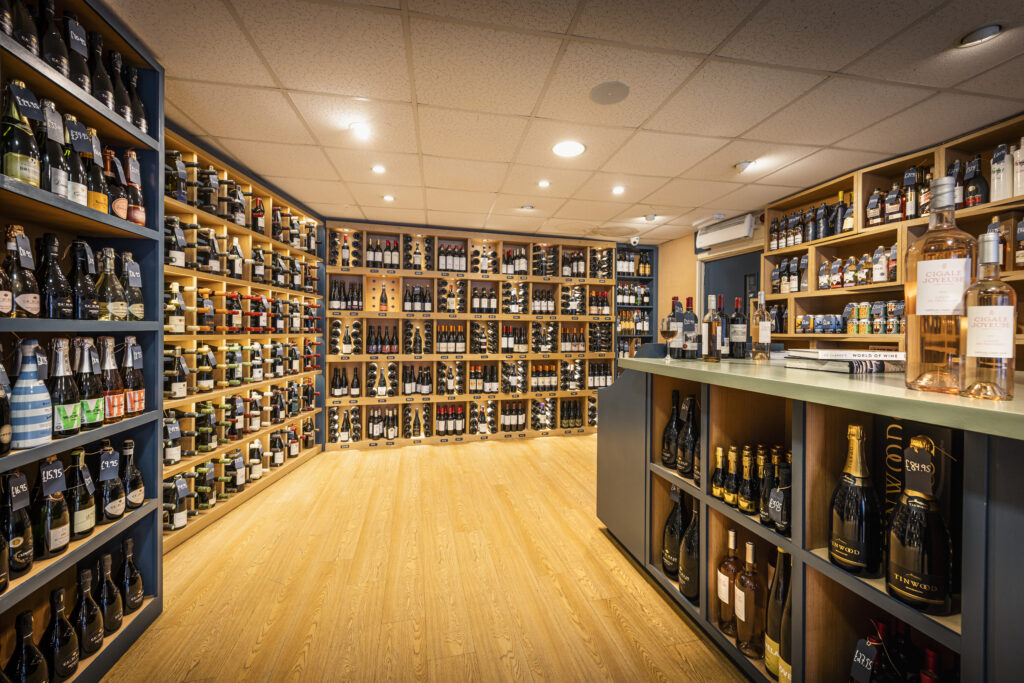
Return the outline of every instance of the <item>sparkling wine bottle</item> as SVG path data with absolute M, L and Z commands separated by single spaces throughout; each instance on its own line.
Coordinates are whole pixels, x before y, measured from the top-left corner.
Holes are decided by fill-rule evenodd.
M 7 256 L 3 267 L 10 281 L 13 300 L 13 318 L 37 318 L 40 314 L 40 298 L 39 289 L 34 272 L 35 264 L 30 245 L 22 227 L 18 225 L 9 225 L 7 231 Z
M 98 428 L 104 423 L 105 411 L 105 403 L 99 357 L 91 339 L 85 338 L 75 338 L 75 372 L 74 379 L 79 390 L 81 406 L 81 427 L 82 431 Z
M 38 343 L 34 338 L 21 341 L 21 364 L 10 402 L 12 427 L 11 448 L 16 449 L 29 448 L 47 443 L 51 440 L 52 428 L 52 405 L 49 393 L 44 382 L 39 379 L 36 357 Z
M 71 622 L 78 638 L 81 653 L 83 657 L 88 656 L 101 648 L 105 633 L 103 613 L 92 596 L 92 570 L 85 568 L 80 568 L 78 572 L 78 591 L 76 605 L 72 613 Z
M 16 637 L 14 651 L 4 670 L 5 676 L 10 680 L 37 683 L 44 683 L 50 680 L 50 674 L 45 658 L 33 640 L 33 614 L 31 610 L 20 613 L 17 618 L 15 629 Z
M 70 518 L 65 498 L 66 485 L 63 466 L 57 456 L 50 456 L 39 465 L 39 474 L 33 496 L 32 511 L 33 544 L 36 560 L 47 559 L 56 556 L 67 550 L 70 539 Z
M 40 153 L 28 119 L 19 107 L 15 89 L 26 89 L 26 84 L 19 80 L 12 80 L 8 86 L 6 94 L 7 101 L 3 118 L 2 147 L 3 162 L 2 167 L 2 174 L 35 187 L 40 187 Z
M 112 248 L 107 247 L 102 250 L 101 257 L 102 270 L 96 284 L 99 307 L 99 320 L 108 321 L 124 321 L 128 319 L 128 304 L 124 290 L 116 275 L 114 266 L 115 254 Z
M 16 578 L 26 573 L 32 566 L 34 559 L 33 537 L 28 507 L 29 503 L 28 483 L 24 475 L 15 470 L 0 476 L 0 486 L 2 486 L 2 498 L 0 498 L 0 528 L 8 550 L 8 566 L 10 578 Z
M 122 443 L 121 452 L 121 468 L 120 475 L 126 498 L 126 508 L 131 509 L 138 509 L 145 501 L 145 491 L 142 473 L 134 462 L 135 442 L 131 439 L 127 439 Z
M 98 342 L 100 346 L 101 372 L 101 383 L 104 400 L 104 423 L 108 424 L 121 421 L 125 416 L 125 394 L 123 382 L 115 361 L 114 345 L 115 341 L 113 337 L 98 337 Z
M 123 275 L 121 282 L 127 306 L 127 321 L 141 321 L 145 319 L 145 311 L 140 267 L 134 260 L 131 252 L 126 251 L 122 253 Z
M 69 357 L 69 340 L 65 338 L 55 338 L 52 342 L 53 352 L 52 367 L 48 381 L 50 398 L 53 409 L 53 437 L 61 438 L 77 434 L 81 427 L 81 400 L 80 393 L 72 375 Z
M 661 562 L 664 573 L 673 580 L 677 579 L 679 568 L 679 555 L 684 529 L 684 524 L 682 503 L 680 499 L 681 491 L 673 485 L 670 490 L 670 495 L 673 500 L 673 506 L 665 523 L 663 533 L 663 545 Z
M 121 372 L 124 387 L 125 407 L 125 418 L 143 414 L 146 408 L 146 393 L 143 374 L 143 363 L 142 348 L 137 342 L 135 337 L 127 334 L 124 338 L 124 351 Z
M 79 645 L 77 636 L 74 629 L 65 615 L 65 593 L 64 588 L 56 588 L 51 592 L 50 601 L 50 620 L 42 638 L 41 645 L 53 681 L 64 680 L 71 677 L 78 668 L 79 660 Z
M 123 617 L 123 605 L 120 593 L 111 576 L 112 559 L 110 554 L 102 554 L 98 565 L 99 571 L 99 577 L 97 589 L 97 601 L 103 617 L 103 630 L 106 635 L 111 635 L 120 629 Z
M 72 81 L 86 92 L 90 92 L 91 79 L 88 61 L 88 46 L 85 32 L 77 20 L 77 15 L 72 12 L 65 10 L 63 14 L 63 21 L 68 49 L 69 67 L 69 77 Z
M 829 537 L 829 558 L 832 563 L 852 573 L 862 575 L 868 578 L 876 578 L 881 575 L 882 545 L 883 530 L 879 502 L 868 468 L 864 447 L 863 427 L 851 424 L 848 428 L 848 449 L 846 462 L 838 484 L 832 495 L 830 508 Z
M 97 525 L 103 525 L 113 522 L 123 517 L 126 507 L 126 497 L 124 485 L 119 475 L 121 467 L 121 454 L 114 450 L 107 439 L 103 439 L 99 456 L 98 491 L 96 498 L 96 505 Z
M 66 471 L 68 486 L 66 497 L 71 523 L 71 539 L 75 540 L 87 537 L 92 533 L 96 525 L 95 487 L 85 460 L 85 453 L 83 449 L 77 449 L 71 452 L 72 465 Z
M 127 537 L 122 541 L 123 562 L 118 575 L 118 583 L 122 594 L 124 613 L 129 614 L 137 610 L 142 605 L 144 598 L 143 582 L 141 573 L 135 565 L 134 560 L 134 539 Z
M 678 576 L 680 592 L 694 605 L 698 604 L 700 583 L 700 523 L 699 516 L 700 502 L 694 497 L 691 518 L 682 540 L 679 553 L 679 572 Z
M 90 46 L 91 64 L 91 85 L 92 95 L 110 109 L 114 110 L 114 96 L 112 83 L 103 62 L 103 38 L 99 33 L 90 32 L 88 37 Z

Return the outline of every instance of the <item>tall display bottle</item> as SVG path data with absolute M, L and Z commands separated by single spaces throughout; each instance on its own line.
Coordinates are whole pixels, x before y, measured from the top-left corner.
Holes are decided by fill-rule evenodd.
M 30 448 L 50 442 L 53 427 L 52 416 L 52 405 L 49 393 L 43 381 L 39 379 L 36 357 L 38 342 L 34 338 L 21 341 L 21 363 L 17 379 L 11 398 L 12 449 Z
M 680 395 L 679 391 L 675 390 L 672 393 L 672 405 L 671 412 L 663 432 L 661 456 L 662 465 L 669 468 L 673 468 L 676 463 L 676 449 L 679 436 L 679 399 Z
M 956 227 L 954 215 L 955 179 L 947 176 L 933 180 L 931 187 L 931 210 L 928 230 L 922 238 L 911 244 L 906 257 L 906 296 L 907 333 L 906 386 L 911 389 L 955 394 L 960 391 L 960 375 L 964 367 L 964 350 L 961 344 L 961 319 L 964 314 L 964 294 L 971 283 L 973 265 L 976 257 L 976 239 Z
M 699 516 L 700 502 L 694 497 L 690 522 L 683 536 L 679 553 L 679 571 L 678 576 L 680 592 L 693 604 L 697 605 L 699 600 L 700 564 L 700 521 Z
M 666 575 L 672 579 L 677 579 L 680 559 L 679 555 L 684 529 L 683 509 L 680 490 L 672 485 L 670 494 L 673 499 L 673 506 L 664 526 L 663 537 L 662 568 Z
M 859 425 L 848 425 L 848 449 L 846 462 L 838 484 L 832 495 L 830 509 L 829 534 L 829 558 L 832 563 L 852 573 L 875 579 L 881 575 L 883 529 L 879 501 L 868 469 L 864 446 L 863 428 Z
M 770 675 L 779 679 L 779 651 L 782 638 L 782 628 L 783 614 L 791 588 L 791 558 L 785 550 L 779 547 L 777 553 L 774 576 L 769 592 L 767 605 L 764 641 L 764 664 Z
M 998 232 L 990 232 L 981 236 L 977 280 L 967 291 L 965 297 L 967 323 L 963 330 L 962 346 L 965 354 L 965 365 L 960 377 L 962 396 L 995 400 L 1008 400 L 1013 398 L 1015 357 L 1016 293 L 1012 287 L 999 279 L 1000 241 Z

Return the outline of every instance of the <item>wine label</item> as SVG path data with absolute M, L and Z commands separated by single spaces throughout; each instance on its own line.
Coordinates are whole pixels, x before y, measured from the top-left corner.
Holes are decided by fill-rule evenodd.
M 259 479 L 262 475 L 262 464 L 261 462 L 255 463 L 250 466 L 250 477 L 253 479 Z
M 299 451 L 299 444 L 296 440 L 289 443 L 289 457 L 294 457 L 298 455 Z
M 917 294 L 916 311 L 917 315 L 962 315 L 964 311 L 963 302 L 963 295 L 970 283 L 970 275 L 971 259 L 954 259 L 923 260 L 917 264 Z
M 104 396 L 104 412 L 107 419 L 124 417 L 125 407 L 125 397 L 124 392 L 108 394 Z
M 1012 359 L 1014 355 L 1014 335 L 1016 314 L 1014 306 L 968 306 L 967 311 L 967 332 L 966 355 L 970 357 Z
M 139 506 L 144 502 L 145 494 L 144 488 L 140 487 L 129 492 L 126 497 L 129 504 L 134 508 Z
M 38 159 L 25 155 L 10 152 L 3 155 L 3 174 L 14 179 L 39 188 L 40 178 L 40 169 Z
M 764 663 L 767 670 L 776 677 L 778 677 L 779 671 L 779 643 L 773 640 L 766 635 L 764 642 Z
M 793 680 L 792 673 L 792 665 L 779 658 L 778 675 L 779 681 L 787 681 L 791 682 Z
M 729 577 L 719 570 L 717 574 L 717 591 L 719 600 L 724 604 L 730 604 L 731 600 L 731 583 Z
M 68 197 L 68 173 L 66 170 L 51 166 L 49 170 L 50 182 L 50 191 L 59 196 L 64 197 Z
M 747 336 L 747 328 L 746 324 L 733 324 L 729 326 L 729 342 L 737 342 L 741 343 L 746 342 Z
M 107 517 L 118 517 L 122 516 L 125 510 L 126 504 L 125 496 L 122 495 L 111 501 L 104 507 L 104 511 Z
M 172 382 L 170 385 L 170 394 L 172 399 L 183 398 L 187 395 L 187 382 Z
M 862 568 L 866 566 L 866 562 L 863 560 L 864 554 L 862 549 L 852 544 L 846 539 L 834 536 L 830 541 L 829 555 L 839 566 L 854 568 Z
M 48 545 L 51 551 L 57 549 L 61 548 L 67 545 L 70 539 L 70 522 L 54 528 L 51 528 L 48 535 Z
M 109 199 L 105 193 L 87 190 L 88 206 L 93 209 L 105 214 L 109 213 Z
M 174 446 L 165 446 L 163 457 L 167 464 L 172 464 L 178 462 L 181 456 L 181 448 L 179 444 Z
M 73 532 L 76 534 L 87 532 L 95 527 L 96 517 L 95 507 L 89 505 L 86 509 L 75 511 L 72 521 Z
M 137 390 L 130 390 L 125 392 L 126 402 L 126 412 L 131 414 L 140 413 L 145 410 L 146 398 L 144 389 Z
M 113 301 L 109 302 L 99 301 L 99 309 L 100 319 L 125 320 L 127 316 L 128 309 L 126 301 Z
M 53 408 L 53 423 L 55 432 L 76 432 L 80 429 L 81 423 L 81 402 L 72 404 L 56 405 Z
M 24 293 L 15 297 L 15 304 L 29 313 L 33 316 L 38 316 L 40 309 L 40 298 L 38 293 Z
M 771 321 L 762 321 L 758 323 L 758 343 L 763 344 L 771 344 Z
M 7 315 L 13 310 L 13 293 L 9 290 L 0 290 L 0 314 Z
M 701 338 L 705 343 L 705 347 L 710 350 L 710 342 L 709 323 L 702 323 L 701 328 Z
M 734 591 L 735 597 L 735 605 L 734 609 L 737 619 L 746 622 L 745 605 L 745 595 L 743 591 L 739 589 Z
M 88 193 L 87 186 L 81 183 L 69 181 L 67 185 L 67 192 L 66 197 L 70 200 L 80 205 L 86 206 L 88 203 Z
M 91 399 L 83 399 L 80 401 L 81 411 L 81 423 L 84 425 L 99 424 L 103 422 L 105 414 L 104 408 L 105 406 L 105 401 L 103 397 Z
M 172 517 L 172 527 L 175 529 L 179 529 L 184 527 L 186 523 L 187 517 L 187 511 L 183 511 L 179 512 L 175 512 Z

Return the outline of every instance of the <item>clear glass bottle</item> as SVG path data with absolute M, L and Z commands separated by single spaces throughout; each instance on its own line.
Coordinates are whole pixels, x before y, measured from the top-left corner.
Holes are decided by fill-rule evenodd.
M 758 293 L 758 304 L 751 316 L 751 324 L 750 329 L 752 337 L 752 345 L 751 358 L 756 362 L 767 362 L 770 358 L 771 334 L 771 316 L 765 304 L 765 294 L 763 290 Z
M 98 339 L 101 362 L 101 381 L 104 397 L 104 416 L 105 424 L 108 424 L 121 421 L 125 415 L 125 395 L 123 383 L 115 359 L 114 345 L 115 341 L 113 337 L 105 336 Z
M 960 393 L 967 397 L 997 400 L 1013 399 L 1015 355 L 1016 292 L 1011 286 L 1001 281 L 999 275 L 1000 242 L 998 233 L 990 232 L 980 237 L 977 280 L 965 293 L 966 325 L 962 327 L 962 347 L 965 357 L 963 369 L 960 375 Z
M 728 636 L 736 636 L 737 630 L 735 607 L 736 603 L 734 592 L 736 578 L 743 569 L 743 564 L 736 555 L 737 547 L 736 533 L 734 529 L 728 529 L 728 549 L 726 557 L 722 559 L 717 569 L 717 586 L 716 595 L 717 599 L 718 625 L 721 631 Z
M 758 572 L 756 563 L 754 542 L 745 543 L 745 565 L 743 571 L 736 577 L 734 590 L 735 596 L 736 632 L 737 646 L 748 657 L 760 659 L 764 654 L 765 620 L 765 608 L 766 604 L 765 585 Z
M 976 255 L 976 239 L 957 228 L 954 217 L 954 178 L 947 176 L 932 181 L 929 227 L 926 234 L 909 246 L 906 259 L 906 305 L 907 335 L 906 386 L 911 389 L 957 394 L 960 389 L 960 375 L 965 363 L 961 343 L 964 314 L 963 295 L 971 283 L 972 268 Z
M 708 310 L 702 322 L 702 359 L 707 362 L 721 362 L 722 330 L 721 318 L 716 307 L 716 295 L 708 295 Z

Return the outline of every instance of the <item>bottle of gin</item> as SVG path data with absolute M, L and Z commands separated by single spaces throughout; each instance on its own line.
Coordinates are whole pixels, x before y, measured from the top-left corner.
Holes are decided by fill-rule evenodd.
M 1016 294 L 1013 288 L 999 279 L 1000 242 L 998 233 L 990 232 L 981 236 L 979 243 L 978 279 L 965 293 L 967 324 L 963 331 L 962 347 L 964 351 L 965 361 L 960 377 L 960 391 L 964 396 L 997 400 L 1008 400 L 1013 398 L 1015 348 Z

